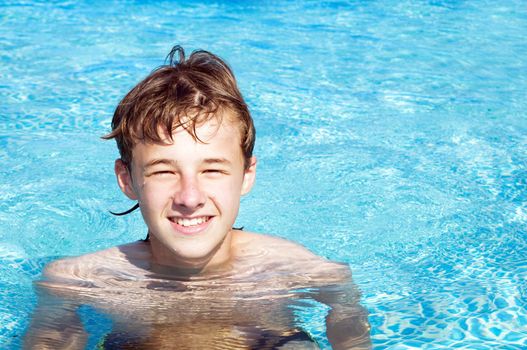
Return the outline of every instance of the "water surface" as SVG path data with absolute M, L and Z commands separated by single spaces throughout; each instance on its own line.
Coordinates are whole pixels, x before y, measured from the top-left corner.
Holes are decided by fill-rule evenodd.
M 155 3 L 136 1 L 45 2 L 3 1 L 0 7 L 0 345 L 6 348 L 17 348 L 37 299 L 33 285 L 45 263 L 57 257 L 80 254 L 143 238 L 146 230 L 138 214 L 123 219 L 111 217 L 106 210 L 123 210 L 131 206 L 116 186 L 112 171 L 117 152 L 113 143 L 99 140 L 108 130 L 114 106 L 133 85 L 159 65 L 173 44 L 213 51 L 231 63 L 255 119 L 257 131 L 256 154 L 260 161 L 256 188 L 243 201 L 238 224 L 250 230 L 274 234 L 303 244 L 319 255 L 350 264 L 363 295 L 362 303 L 369 311 L 375 348 L 405 349 L 410 348 L 520 349 L 527 347 L 526 227 L 527 139 L 526 109 L 527 73 L 527 11 L 522 1 L 445 1 L 357 1 L 217 2 Z M 314 311 L 312 325 L 323 334 L 324 326 Z

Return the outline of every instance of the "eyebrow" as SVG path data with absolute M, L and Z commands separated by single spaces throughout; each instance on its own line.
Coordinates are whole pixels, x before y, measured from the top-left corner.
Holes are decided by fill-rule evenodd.
M 221 164 L 230 165 L 231 163 L 228 159 L 224 158 L 207 158 L 203 160 L 204 163 L 209 164 Z
M 162 159 L 154 159 L 148 162 L 144 167 L 145 169 L 158 165 L 167 165 L 174 166 L 178 163 L 175 161 L 170 159 L 166 159 L 160 158 Z
M 145 169 L 156 166 L 157 165 L 166 165 L 174 167 L 178 164 L 175 160 L 163 158 L 158 158 L 160 159 L 154 159 L 149 161 L 144 167 Z M 231 161 L 225 158 L 207 158 L 203 160 L 203 163 L 208 164 L 218 164 L 231 165 Z

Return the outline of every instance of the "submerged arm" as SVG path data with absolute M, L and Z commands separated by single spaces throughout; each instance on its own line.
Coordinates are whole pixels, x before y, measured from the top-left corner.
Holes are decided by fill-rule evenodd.
M 84 348 L 87 338 L 87 334 L 84 329 L 79 315 L 77 314 L 78 304 L 66 295 L 73 293 L 65 288 L 61 287 L 60 283 L 46 282 L 39 282 L 36 286 L 38 299 L 38 303 L 35 309 L 28 329 L 25 333 L 23 347 L 25 349 L 80 349 Z M 48 267 L 44 273 L 49 276 L 53 274 Z
M 367 318 L 366 313 L 363 308 L 358 305 L 352 308 L 340 305 L 330 304 L 331 309 L 326 317 L 327 337 L 334 350 L 345 349 L 371 349 L 370 328 Z
M 319 288 L 313 297 L 317 300 L 327 305 L 331 308 L 326 318 L 327 337 L 334 350 L 346 349 L 371 349 L 370 328 L 367 315 L 367 311 L 360 303 L 360 293 L 352 281 L 349 272 L 348 276 L 344 276 L 341 282 L 328 286 Z

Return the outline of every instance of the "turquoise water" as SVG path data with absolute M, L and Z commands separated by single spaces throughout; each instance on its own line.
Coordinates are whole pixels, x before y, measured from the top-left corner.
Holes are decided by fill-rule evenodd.
M 174 43 L 190 49 L 204 48 L 220 55 L 231 64 L 255 119 L 257 134 L 256 153 L 260 161 L 257 183 L 251 195 L 244 198 L 238 223 L 250 230 L 275 234 L 304 244 L 318 254 L 350 264 L 363 295 L 363 305 L 369 310 L 373 345 L 379 349 L 521 349 L 527 347 L 527 60 L 527 8 L 523 1 L 442 1 L 213 2 L 195 1 L 185 3 L 128 1 L 104 2 L 42 1 L 0 2 L 0 348 L 18 348 L 36 299 L 31 282 L 38 278 L 44 264 L 58 256 L 77 255 L 144 237 L 145 229 L 138 214 L 115 219 L 106 210 L 125 210 L 130 204 L 116 187 L 112 169 L 117 153 L 114 143 L 98 139 L 108 131 L 114 106 L 131 87 L 160 63 Z

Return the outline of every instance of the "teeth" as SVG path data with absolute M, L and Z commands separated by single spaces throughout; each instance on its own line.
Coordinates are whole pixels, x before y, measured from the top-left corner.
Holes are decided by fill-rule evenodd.
M 200 217 L 196 218 L 189 219 L 183 218 L 177 218 L 176 221 L 177 224 L 185 227 L 197 225 L 202 224 L 202 223 L 207 221 L 208 217 Z

